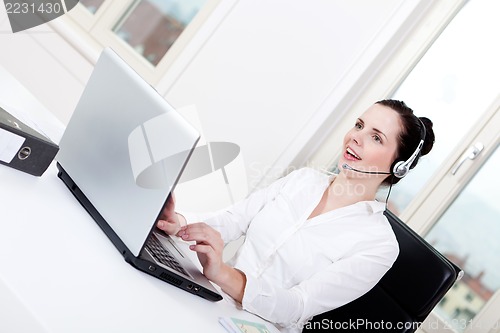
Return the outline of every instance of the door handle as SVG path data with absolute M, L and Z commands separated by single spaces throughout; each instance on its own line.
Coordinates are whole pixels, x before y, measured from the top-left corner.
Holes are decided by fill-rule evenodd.
M 454 175 L 456 174 L 458 170 L 463 164 L 465 162 L 468 160 L 474 160 L 481 152 L 484 148 L 484 146 L 481 142 L 477 142 L 468 148 L 464 153 L 459 160 L 454 166 L 451 171 L 451 174 Z

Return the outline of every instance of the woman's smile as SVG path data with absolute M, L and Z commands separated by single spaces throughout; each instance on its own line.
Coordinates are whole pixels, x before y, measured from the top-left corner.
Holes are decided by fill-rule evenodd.
M 344 154 L 344 158 L 348 159 L 346 160 L 354 161 L 361 160 L 361 158 L 351 147 L 347 146 L 347 148 Z

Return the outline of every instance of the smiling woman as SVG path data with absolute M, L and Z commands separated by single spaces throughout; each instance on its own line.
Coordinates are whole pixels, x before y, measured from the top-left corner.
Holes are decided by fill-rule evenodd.
M 368 175 L 386 174 L 390 169 L 392 163 L 396 157 L 398 138 L 401 126 L 398 114 L 389 107 L 385 106 L 380 103 L 377 103 L 372 106 L 356 120 L 355 124 L 352 129 L 348 132 L 344 138 L 344 142 L 345 151 L 339 160 L 339 170 L 345 164 L 357 170 L 353 175 L 359 177 L 369 177 Z M 370 173 L 363 173 L 358 171 L 372 172 Z M 379 176 L 382 180 L 385 177 Z
M 350 170 L 366 175 L 391 175 L 383 181 L 382 185 L 391 185 L 397 183 L 417 164 L 420 157 L 429 153 L 433 146 L 435 138 L 432 128 L 433 124 L 431 120 L 425 117 L 418 118 L 413 114 L 413 110 L 407 106 L 404 102 L 395 100 L 383 100 L 376 103 L 357 119 L 355 125 L 348 133 L 344 139 L 345 152 L 338 162 L 339 168 Z M 394 161 L 388 166 L 381 161 L 376 164 L 370 164 L 369 168 L 360 168 L 355 166 L 362 166 L 361 157 L 354 149 L 362 150 L 365 143 L 372 148 L 368 151 L 373 151 L 374 156 L 380 158 L 384 156 L 383 151 L 389 149 L 395 149 L 394 155 L 386 161 Z M 349 135 L 352 139 L 353 145 L 348 145 Z M 369 122 L 368 128 L 364 121 Z M 380 163 L 381 168 L 376 165 Z M 394 133 L 395 128 L 399 129 Z
M 406 148 L 401 149 L 402 131 L 420 132 L 420 123 L 411 109 L 399 101 L 379 101 L 363 113 L 343 138 L 344 151 L 338 165 L 345 165 L 338 175 L 329 176 L 308 167 L 294 171 L 265 188 L 255 192 L 245 199 L 221 211 L 206 214 L 176 213 L 173 198 L 166 206 L 157 226 L 165 232 L 194 243 L 190 248 L 197 253 L 205 275 L 250 312 L 254 313 L 280 326 L 282 332 L 298 332 L 313 316 L 341 306 L 361 296 L 373 287 L 394 263 L 399 251 L 398 244 L 393 231 L 384 214 L 385 204 L 374 200 L 377 191 L 386 178 L 392 164 L 399 161 L 400 156 L 406 156 Z M 223 245 L 242 236 L 246 236 L 245 241 L 233 259 L 226 264 L 222 259 Z M 409 129 L 405 129 L 402 114 L 417 119 L 408 123 Z M 410 163 L 413 167 L 417 162 L 417 158 Z M 425 139 L 432 141 L 433 133 Z M 413 152 L 416 148 L 407 143 Z

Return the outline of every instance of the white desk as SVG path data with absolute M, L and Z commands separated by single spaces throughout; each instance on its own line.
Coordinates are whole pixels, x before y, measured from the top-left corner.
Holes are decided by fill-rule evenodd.
M 58 178 L 54 162 L 41 178 L 37 178 L 0 164 L 0 332 L 45 332 L 49 333 L 128 332 L 226 332 L 218 322 L 218 316 L 231 316 L 253 321 L 264 322 L 260 318 L 239 309 L 229 299 L 214 303 L 190 294 L 135 269 L 124 261 L 122 257 L 105 235 Z M 0 66 L 0 102 L 22 108 L 44 125 L 43 129 L 55 142 L 59 140 L 63 127 L 52 115 L 39 104 Z M 269 328 L 274 329 L 271 324 L 265 323 Z

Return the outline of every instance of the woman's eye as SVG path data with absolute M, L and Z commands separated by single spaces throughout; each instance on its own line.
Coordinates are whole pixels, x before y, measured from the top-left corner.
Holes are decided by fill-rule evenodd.
M 356 122 L 358 123 L 355 123 L 355 128 L 360 129 L 362 129 L 362 124 L 360 122 Z
M 376 135 L 373 136 L 375 137 L 373 137 L 376 142 L 381 143 L 382 140 L 381 140 L 380 136 Z

